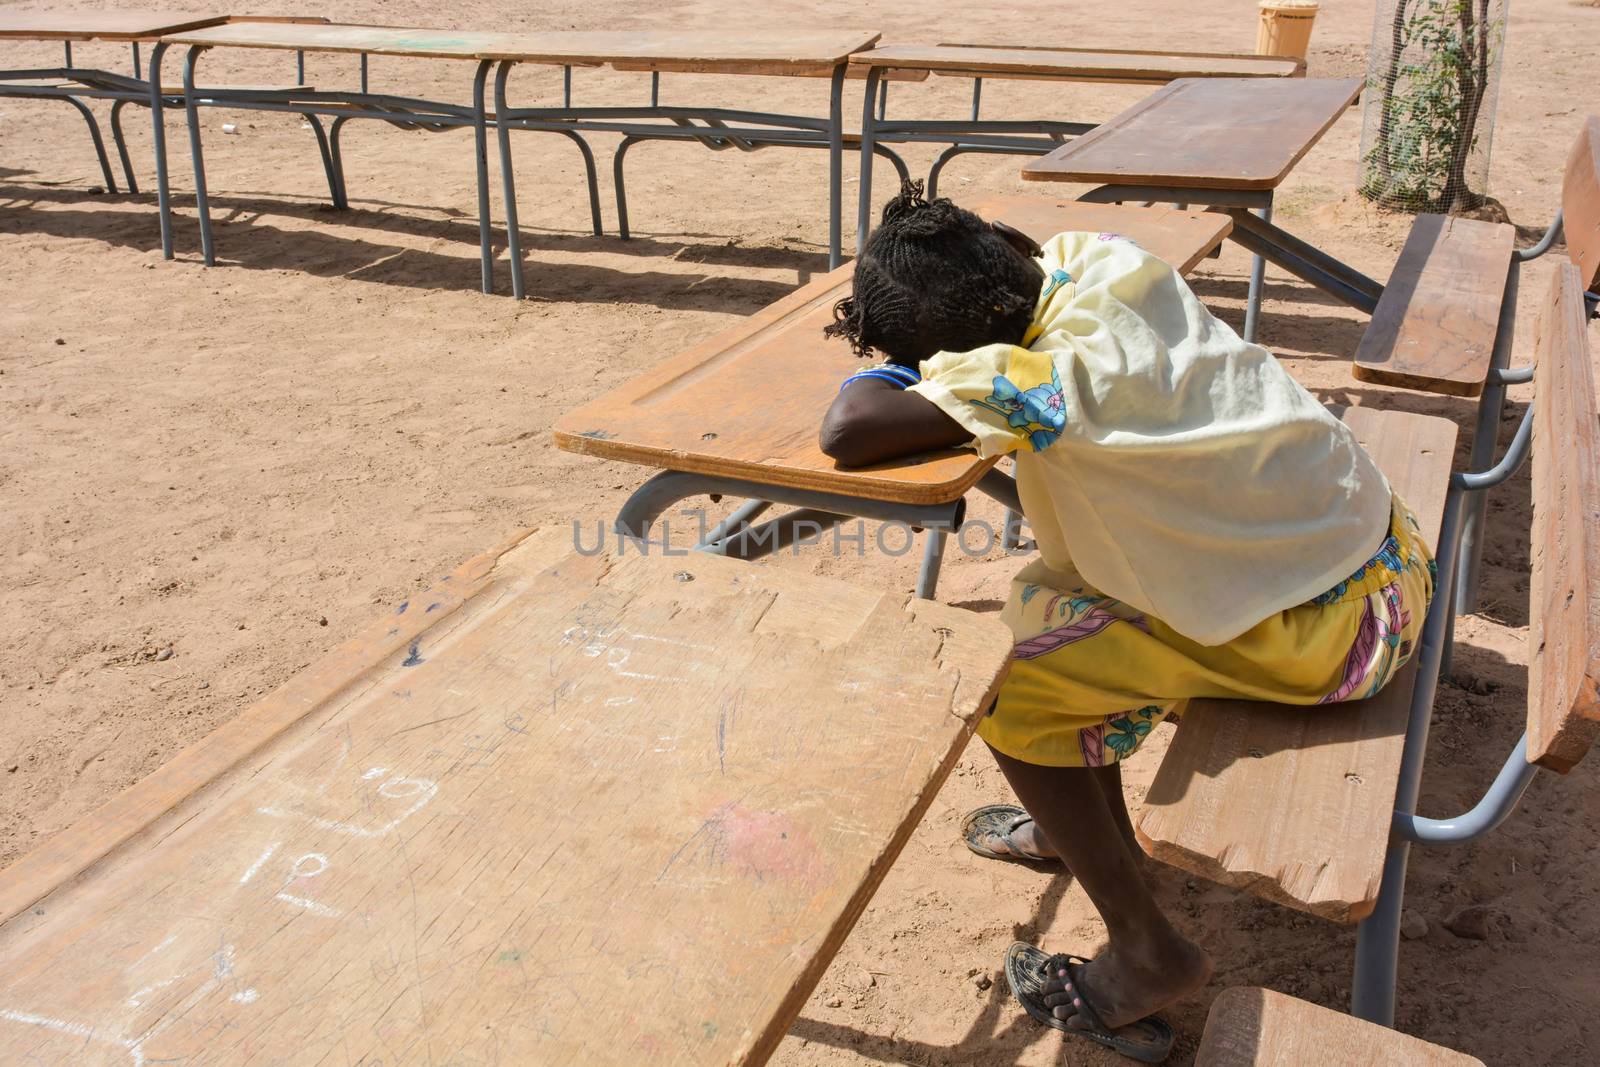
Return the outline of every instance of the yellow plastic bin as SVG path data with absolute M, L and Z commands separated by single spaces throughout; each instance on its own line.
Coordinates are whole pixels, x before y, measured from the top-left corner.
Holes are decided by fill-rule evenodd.
M 1313 25 L 1319 6 L 1316 0 L 1261 0 L 1256 54 L 1306 59 Z

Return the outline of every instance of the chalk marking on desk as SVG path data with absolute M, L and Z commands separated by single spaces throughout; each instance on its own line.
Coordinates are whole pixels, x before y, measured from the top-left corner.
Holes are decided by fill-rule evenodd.
M 330 918 L 342 918 L 343 913 L 339 910 L 309 899 L 295 896 L 287 893 L 278 893 L 275 899 L 300 907 L 308 912 Z
M 143 1067 L 145 1058 L 139 1046 L 143 1039 L 136 1040 L 100 1035 L 93 1026 L 48 1017 L 28 1012 L 0 1008 L 0 1019 L 31 1025 L 91 1041 L 120 1046 L 130 1054 L 135 1067 Z
M 318 853 L 308 853 L 297 858 L 292 865 L 289 878 L 284 884 L 299 878 L 309 878 L 318 876 L 328 868 L 328 861 L 325 855 Z M 314 869 L 301 869 L 309 861 L 315 864 Z
M 240 885 L 246 884 L 255 876 L 281 845 L 281 842 L 274 842 L 252 863 L 239 880 Z
M 410 796 L 419 796 L 419 800 L 391 821 L 376 828 L 361 827 L 342 821 L 271 806 L 261 806 L 256 809 L 259 813 L 278 818 L 304 818 L 318 828 L 362 838 L 373 838 L 385 835 L 427 805 L 436 794 L 438 788 L 434 780 L 397 777 L 388 780 L 378 787 L 379 794 L 390 799 L 400 799 Z M 400 792 L 401 787 L 410 787 L 408 792 Z
M 147 995 L 169 986 L 180 980 L 184 976 L 180 974 L 147 985 L 134 993 L 126 1001 L 127 1006 L 136 1008 L 142 1006 L 143 998 Z

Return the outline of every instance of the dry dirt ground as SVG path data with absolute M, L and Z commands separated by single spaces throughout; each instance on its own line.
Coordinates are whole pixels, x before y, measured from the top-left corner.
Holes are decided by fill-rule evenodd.
M 356 125 L 346 138 L 351 211 L 328 211 L 312 138 L 295 117 L 209 111 L 203 115 L 221 266 L 201 267 L 181 120 L 168 118 L 178 208 L 176 263 L 161 261 L 152 195 L 105 194 L 80 120 L 59 104 L 1 100 L 0 121 L 0 866 L 10 862 L 201 737 L 395 602 L 516 529 L 609 515 L 646 472 L 556 452 L 548 431 L 554 417 L 784 294 L 825 267 L 824 154 L 780 151 L 718 156 L 687 145 L 645 145 L 630 157 L 634 240 L 590 236 L 577 156 L 566 140 L 516 135 L 531 300 L 479 294 L 471 138 Z M 1092 955 L 1104 931 L 1070 878 L 975 859 L 953 835 L 961 812 L 1007 793 L 978 745 L 963 760 L 780 1050 L 779 1064 L 1107 1064 L 1115 1058 L 1032 1024 L 1005 994 L 998 963 L 1013 937 Z M 1600 825 L 1600 784 L 1587 764 L 1566 778 L 1540 774 L 1513 820 L 1481 845 L 1413 855 L 1407 910 L 1427 931 L 1403 944 L 1398 1027 L 1497 1064 L 1594 1063 L 1600 1045 L 1600 903 L 1590 858 Z M 317 13 L 348 21 L 536 29 L 719 23 L 874 25 L 901 41 L 968 39 L 1249 50 L 1255 15 L 1251 0 L 1130 0 L 1080 13 L 1033 0 L 974 11 L 958 1 L 733 5 L 726 0 L 540 4 L 261 0 L 258 13 Z M 1482 610 L 1460 624 L 1454 674 L 1440 690 L 1422 810 L 1438 815 L 1470 805 L 1519 734 L 1526 680 L 1528 486 L 1525 475 L 1492 497 Z M 1558 173 L 1581 114 L 1600 107 L 1600 8 L 1567 0 L 1518 0 L 1512 7 L 1490 190 L 1528 237 L 1545 226 L 1558 199 Z M 1175 1063 L 1191 1057 L 1210 1000 L 1226 985 L 1261 984 L 1342 1009 L 1347 1002 L 1353 932 L 1168 872 L 1161 897 L 1217 960 L 1216 980 L 1169 1012 L 1182 1037 Z M 1398 251 L 1408 220 L 1374 211 L 1353 196 L 1360 117 L 1352 111 L 1301 165 L 1282 191 L 1278 219 L 1381 279 Z M 1363 322 L 1306 286 L 1270 270 L 1262 337 L 1324 398 L 1445 414 L 1470 429 L 1469 404 L 1356 385 L 1346 367 Z M 986 113 L 1105 119 L 1139 98 L 1143 89 L 996 82 L 985 87 Z M 668 75 L 668 99 L 723 99 L 814 112 L 825 105 L 825 82 Z M 1310 73 L 1345 76 L 1363 71 L 1372 5 L 1331 0 L 1316 25 Z M 470 64 L 374 60 L 374 86 L 465 100 Z M 950 561 L 941 595 L 980 610 L 996 610 L 1013 562 L 999 557 Z M 771 562 L 909 590 L 911 559 L 833 559 L 816 551 Z M 975 156 L 949 167 L 944 188 L 957 198 L 1021 190 L 1016 159 Z M 1248 261 L 1232 246 L 1196 273 L 1196 290 L 1237 325 Z M 890 94 L 897 114 L 961 114 L 968 84 L 943 77 Z M 204 60 L 211 77 L 251 82 L 288 80 L 288 56 L 221 52 Z M 581 101 L 643 100 L 644 76 L 580 71 Z M 310 56 L 309 82 L 354 85 L 353 58 Z M 142 181 L 152 187 L 147 113 L 130 112 L 132 153 Z M 523 99 L 558 92 L 557 72 L 526 68 L 514 80 Z M 1488 910 L 1482 940 L 1452 932 L 1450 919 L 1469 905 Z M 1159 759 L 1163 735 L 1129 766 L 1135 802 Z M 55 63 L 56 48 L 10 44 L 8 66 Z M 78 60 L 124 69 L 124 47 L 80 46 Z M 1546 287 L 1543 263 L 1522 287 L 1523 322 Z M 1528 396 L 1515 392 L 1507 432 Z

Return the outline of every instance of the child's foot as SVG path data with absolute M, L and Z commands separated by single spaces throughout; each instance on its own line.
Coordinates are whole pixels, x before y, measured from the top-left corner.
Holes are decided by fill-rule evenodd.
M 1213 973 L 1210 959 L 1198 945 L 1174 933 L 1161 942 L 1134 952 L 1112 946 L 1090 963 L 1076 967 L 1070 975 L 1066 967 L 1056 968 L 1042 987 L 1043 999 L 1057 1018 L 1076 1028 L 1088 1028 L 1087 1020 L 1075 1009 L 1085 998 L 1104 1024 L 1116 1030 L 1153 1014 L 1204 985 Z
M 1033 818 L 1023 809 L 1015 805 L 989 805 L 967 814 L 962 826 L 963 839 L 973 852 L 989 858 L 1014 859 L 1029 862 L 1058 862 L 1059 858 L 1044 837 Z M 1130 826 L 1123 835 L 1131 856 L 1149 883 L 1150 875 L 1142 848 L 1133 836 Z
M 962 834 L 964 841 L 972 851 L 987 858 L 1018 860 L 1032 863 L 1055 862 L 1059 859 L 1040 833 L 1034 820 L 1021 808 L 1015 805 L 997 804 L 980 808 L 968 814 L 963 821 Z

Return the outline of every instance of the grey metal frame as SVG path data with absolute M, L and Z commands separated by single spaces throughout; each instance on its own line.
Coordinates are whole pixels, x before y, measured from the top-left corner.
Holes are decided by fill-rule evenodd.
M 986 120 L 981 117 L 982 76 L 974 76 L 971 115 L 966 119 L 940 120 L 890 120 L 886 117 L 887 89 L 883 67 L 869 65 L 865 81 L 860 150 L 861 160 L 857 212 L 857 253 L 861 251 L 871 227 L 873 157 L 884 143 L 930 143 L 947 145 L 930 167 L 926 190 L 928 197 L 936 196 L 939 176 L 947 163 L 958 155 L 975 153 L 1026 156 L 1042 156 L 1065 144 L 1069 138 L 1094 130 L 1096 124 L 1053 120 Z
M 1511 814 L 1538 768 L 1527 761 L 1526 734 L 1518 741 L 1480 803 L 1461 815 L 1445 819 L 1424 818 L 1415 814 L 1433 706 L 1447 648 L 1453 637 L 1454 588 L 1463 578 L 1458 563 L 1463 546 L 1464 513 L 1473 506 L 1469 493 L 1481 498 L 1484 491 L 1505 481 L 1521 466 L 1530 450 L 1534 409 L 1530 403 L 1502 460 L 1486 471 L 1453 473 L 1447 494 L 1437 553 L 1439 581 L 1418 646 L 1419 667 L 1406 729 L 1389 842 L 1378 896 L 1373 912 L 1358 924 L 1351 1006 L 1352 1015 L 1390 1027 L 1393 1022 L 1401 911 L 1411 843 L 1445 844 L 1466 843 L 1485 835 Z
M 965 497 L 933 505 L 908 504 L 685 471 L 665 470 L 652 476 L 630 495 L 617 514 L 614 531 L 648 552 L 651 527 L 665 511 L 682 500 L 697 496 L 745 498 L 746 502 L 697 541 L 696 550 L 752 560 L 786 548 L 812 533 L 817 535 L 850 517 L 899 523 L 926 531 L 916 588 L 918 598 L 933 598 L 948 537 L 960 529 L 965 517 Z M 973 487 L 1015 511 L 1021 509 L 1013 478 L 991 467 Z M 758 525 L 753 523 L 777 502 L 797 509 Z
M 829 151 L 829 262 L 831 270 L 841 263 L 842 158 L 843 148 L 842 101 L 847 62 L 836 63 L 830 77 L 829 111 L 826 118 L 725 108 L 662 105 L 660 101 L 660 73 L 652 71 L 650 104 L 636 107 L 573 107 L 571 101 L 571 68 L 567 68 L 563 105 L 559 107 L 513 108 L 507 103 L 506 84 L 516 60 L 500 60 L 495 78 L 495 123 L 498 129 L 513 295 L 520 299 L 525 295 L 513 164 L 508 133 L 513 129 L 568 133 L 585 132 L 619 133 L 623 138 L 612 158 L 621 236 L 629 237 L 623 161 L 629 148 L 642 141 L 694 141 L 716 152 L 732 147 L 746 152 L 768 147 L 821 147 Z M 904 162 L 894 158 L 895 165 L 903 172 Z
M 340 137 L 344 124 L 355 119 L 377 120 L 400 128 L 436 131 L 471 128 L 475 136 L 477 193 L 482 290 L 492 292 L 492 253 L 489 208 L 485 87 L 493 61 L 476 61 L 472 106 L 367 91 L 368 56 L 361 56 L 361 91 L 297 91 L 194 88 L 196 59 L 210 46 L 191 45 L 185 56 L 183 104 L 186 110 L 204 263 L 215 264 L 215 251 L 198 117 L 199 106 L 302 114 L 311 125 L 318 138 L 334 208 L 347 208 Z M 172 259 L 171 220 L 164 131 L 158 118 L 155 122 L 155 150 L 164 258 Z M 578 143 L 587 168 L 593 227 L 600 233 L 597 181 L 592 154 L 587 144 L 569 130 L 553 129 Z M 155 101 L 161 63 L 169 44 L 159 41 L 150 56 L 150 100 Z M 323 131 L 319 116 L 332 119 L 331 136 Z M 303 82 L 303 53 L 297 53 L 297 62 Z

